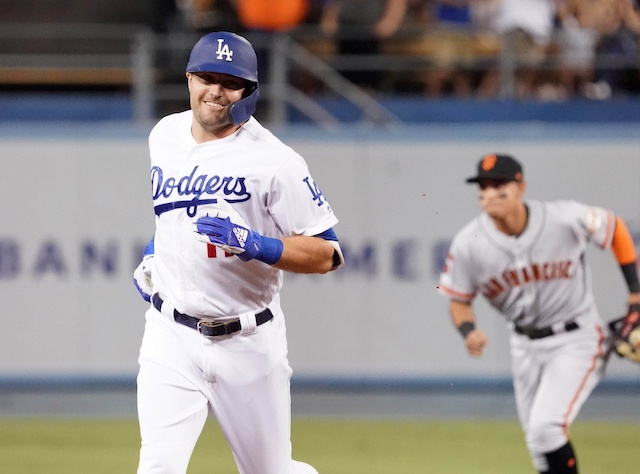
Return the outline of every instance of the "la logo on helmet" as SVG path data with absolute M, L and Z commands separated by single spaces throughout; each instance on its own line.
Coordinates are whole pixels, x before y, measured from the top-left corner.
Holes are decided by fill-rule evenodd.
M 226 56 L 226 61 L 232 61 L 233 51 L 229 49 L 229 45 L 224 43 L 224 39 L 221 38 L 217 40 L 218 46 L 218 50 L 217 48 L 216 54 L 217 59 L 223 59 L 223 56 Z

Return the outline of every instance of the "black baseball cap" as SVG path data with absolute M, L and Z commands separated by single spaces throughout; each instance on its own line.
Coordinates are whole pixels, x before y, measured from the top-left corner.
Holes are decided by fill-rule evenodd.
M 482 180 L 511 181 L 522 181 L 523 177 L 523 170 L 521 164 L 510 155 L 502 154 L 488 154 L 481 158 L 477 166 L 477 176 L 471 177 L 466 180 L 467 183 L 476 183 Z

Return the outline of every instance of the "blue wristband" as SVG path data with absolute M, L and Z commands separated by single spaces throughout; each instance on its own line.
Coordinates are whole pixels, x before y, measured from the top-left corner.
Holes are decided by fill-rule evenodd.
M 281 257 L 283 250 L 283 242 L 279 239 L 272 238 L 263 236 L 254 231 L 251 231 L 252 244 L 248 246 L 246 251 L 238 255 L 239 258 L 244 261 L 248 261 L 254 258 L 270 265 L 276 263 Z
M 143 252 L 143 257 L 149 255 L 153 255 L 154 253 L 154 247 L 155 233 L 154 235 L 150 241 L 145 248 Z
M 260 252 L 255 258 L 261 261 L 270 265 L 274 264 L 281 258 L 283 251 L 283 240 L 261 236 L 261 241 Z

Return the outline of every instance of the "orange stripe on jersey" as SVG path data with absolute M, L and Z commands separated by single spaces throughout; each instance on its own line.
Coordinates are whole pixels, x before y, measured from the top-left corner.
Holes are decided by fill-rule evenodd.
M 604 352 L 603 349 L 603 343 L 605 339 L 604 333 L 599 324 L 596 328 L 599 334 L 597 352 L 593 355 L 591 364 L 584 376 L 578 388 L 571 401 L 563 419 L 562 429 L 567 439 L 569 439 L 568 429 L 569 425 L 569 421 L 571 414 L 574 409 L 576 402 L 584 388 L 589 378 L 596 369 L 598 360 L 603 357 Z
M 438 285 L 437 289 L 442 293 L 452 297 L 457 300 L 468 302 L 472 300 L 475 296 L 475 293 L 462 293 L 447 287 L 443 285 Z
M 611 247 L 617 261 L 620 265 L 624 265 L 636 262 L 636 252 L 633 240 L 624 221 L 618 217 L 616 217 L 615 224 L 615 230 L 613 236 Z

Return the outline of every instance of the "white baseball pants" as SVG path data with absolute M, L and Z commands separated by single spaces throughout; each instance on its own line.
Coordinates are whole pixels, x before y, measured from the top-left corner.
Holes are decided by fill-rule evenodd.
M 230 446 L 240 474 L 317 474 L 316 470 L 309 465 L 292 460 L 290 436 L 290 379 L 292 372 L 287 359 L 286 329 L 283 315 L 279 307 L 271 308 L 274 313 L 272 320 L 250 331 L 217 338 L 206 338 L 194 330 L 172 321 L 151 307 L 147 312 L 145 331 L 140 352 L 137 397 L 138 413 L 142 443 L 137 474 L 184 474 L 197 441 L 202 431 L 209 413 L 215 416 Z

